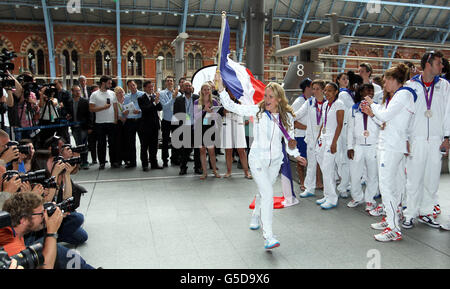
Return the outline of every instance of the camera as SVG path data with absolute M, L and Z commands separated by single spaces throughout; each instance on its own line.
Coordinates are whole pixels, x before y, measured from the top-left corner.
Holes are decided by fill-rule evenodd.
M 71 165 L 72 166 L 76 166 L 74 165 L 80 164 L 82 163 L 81 158 L 82 157 L 74 157 L 67 159 L 65 159 L 61 156 L 59 156 L 54 159 L 54 163 L 58 162 L 60 159 L 63 163 L 67 163 Z
M 56 94 L 57 96 L 58 91 L 55 84 L 53 83 L 48 83 L 43 85 L 39 88 L 47 87 L 47 88 L 44 93 L 45 96 L 47 96 L 47 98 L 52 99 Z
M 17 260 L 17 266 L 21 266 L 25 269 L 34 269 L 44 264 L 44 257 L 42 253 L 43 249 L 43 244 L 37 243 L 26 248 L 26 249 L 15 255 L 10 257 L 8 256 L 7 252 L 0 248 L 0 269 L 8 269 L 10 266 L 12 258 L 13 259 Z
M 30 155 L 31 154 L 31 150 L 30 146 L 26 145 L 18 145 L 20 144 L 16 141 L 9 141 L 6 145 L 8 148 L 12 146 L 17 146 L 19 153 Z
M 45 169 L 41 169 L 43 170 L 39 170 L 25 174 L 19 175 L 19 173 L 19 172 L 14 170 L 10 170 L 6 171 L 3 175 L 3 179 L 8 180 L 12 179 L 15 175 L 18 175 L 20 180 L 23 182 L 38 183 L 40 183 L 46 179 L 46 173 Z
M 44 189 L 53 188 L 57 188 L 56 178 L 57 177 L 53 176 L 47 179 L 42 180 L 40 183 L 43 187 Z
M 51 217 L 55 211 L 58 206 L 62 212 L 73 212 L 74 210 L 74 197 L 71 197 L 67 199 L 58 204 L 51 203 L 49 202 L 44 204 L 43 206 L 46 211 L 48 216 Z
M 87 152 L 88 148 L 86 144 L 83 144 L 75 147 L 71 147 L 72 152 L 75 153 L 82 153 Z
M 15 51 L 9 51 L 5 48 L 3 48 L 0 55 L 0 91 L 4 88 L 13 88 L 15 85 L 15 81 L 11 79 L 8 79 L 8 76 L 7 71 L 11 71 L 14 70 L 14 64 L 10 61 L 13 59 L 18 56 L 16 55 Z
M 26 248 L 26 249 L 15 255 L 10 257 L 8 256 L 7 252 L 0 248 L 0 269 L 8 269 L 10 266 L 12 258 L 13 259 L 17 260 L 17 264 L 27 269 L 34 269 L 44 264 L 44 258 L 42 252 L 43 247 L 41 243 L 37 243 Z M 9 213 L 0 210 L 0 228 L 11 226 L 11 218 Z

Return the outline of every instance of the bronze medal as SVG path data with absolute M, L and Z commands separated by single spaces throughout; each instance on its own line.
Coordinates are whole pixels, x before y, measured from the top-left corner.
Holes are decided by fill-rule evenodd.
M 363 136 L 367 138 L 370 134 L 368 130 L 364 130 L 363 135 Z

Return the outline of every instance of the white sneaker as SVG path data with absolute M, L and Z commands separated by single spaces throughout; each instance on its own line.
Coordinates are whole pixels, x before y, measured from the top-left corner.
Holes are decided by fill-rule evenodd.
M 418 221 L 427 225 L 433 228 L 439 228 L 440 226 L 432 217 L 432 215 L 428 215 L 424 216 L 420 216 L 418 217 Z
M 401 232 L 393 231 L 388 227 L 385 229 L 381 233 L 374 235 L 374 238 L 378 241 L 384 242 L 393 241 L 397 241 L 402 240 L 402 236 Z
M 365 212 L 366 211 L 368 212 L 376 208 L 377 207 L 377 203 L 375 202 L 366 202 Z
M 250 224 L 249 228 L 252 230 L 258 230 L 260 227 L 260 220 L 258 215 L 252 215 Z
M 326 197 L 324 197 L 322 198 L 317 200 L 316 203 L 317 205 L 321 205 L 326 202 Z
M 315 194 L 311 192 L 310 192 L 307 190 L 306 190 L 298 195 L 302 198 L 306 198 L 311 196 L 315 196 Z
M 329 200 L 327 200 L 319 206 L 322 207 L 320 208 L 327 210 L 334 208 L 338 205 L 336 204 L 331 203 Z
M 378 205 L 375 209 L 368 211 L 369 215 L 374 216 L 378 216 L 385 215 L 384 208 L 382 204 Z
M 414 218 L 408 218 L 410 219 L 405 218 L 402 223 L 402 227 L 406 229 L 410 229 L 413 228 L 414 224 Z
M 347 206 L 350 208 L 352 208 L 356 207 L 361 204 L 363 203 L 363 201 L 359 201 L 351 200 L 352 201 L 348 202 Z
M 388 226 L 388 222 L 387 224 L 386 220 L 384 216 L 381 221 L 381 222 L 371 224 L 371 227 L 376 230 L 383 230 L 387 228 Z
M 346 191 L 342 192 L 339 193 L 339 194 L 341 198 L 345 198 L 344 199 L 349 197 L 349 193 Z
M 265 246 L 264 246 L 266 250 L 269 250 L 280 246 L 280 242 L 273 236 L 265 240 Z

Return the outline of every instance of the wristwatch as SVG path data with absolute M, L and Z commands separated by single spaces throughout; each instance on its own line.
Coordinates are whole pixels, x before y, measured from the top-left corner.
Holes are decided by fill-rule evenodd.
M 46 233 L 45 238 L 50 237 L 55 237 L 53 238 L 58 239 L 58 234 L 56 233 Z

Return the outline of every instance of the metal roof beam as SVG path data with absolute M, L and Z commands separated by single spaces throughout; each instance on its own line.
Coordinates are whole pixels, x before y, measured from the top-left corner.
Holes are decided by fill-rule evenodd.
M 186 32 L 187 21 L 187 17 L 189 4 L 189 0 L 184 0 L 184 9 L 181 23 L 180 24 L 179 33 Z
M 359 28 L 361 19 L 366 11 L 365 6 L 366 5 L 360 4 L 359 7 L 360 10 L 358 19 L 354 25 L 353 30 L 352 28 L 351 36 L 355 36 L 357 29 Z M 346 46 L 344 55 L 347 56 L 348 56 L 349 50 L 350 50 L 351 42 L 349 42 Z M 345 58 L 342 62 L 342 70 L 344 70 L 346 66 L 346 60 Z M 356 12 L 358 10 L 355 10 L 355 14 Z
M 53 26 L 53 24 L 51 20 L 51 16 L 46 5 L 46 0 L 41 0 L 42 2 L 42 6 L 44 17 L 45 26 L 46 30 L 47 44 L 49 56 L 50 72 L 51 81 L 52 81 L 57 78 L 56 77 L 55 61 L 54 48 Z

